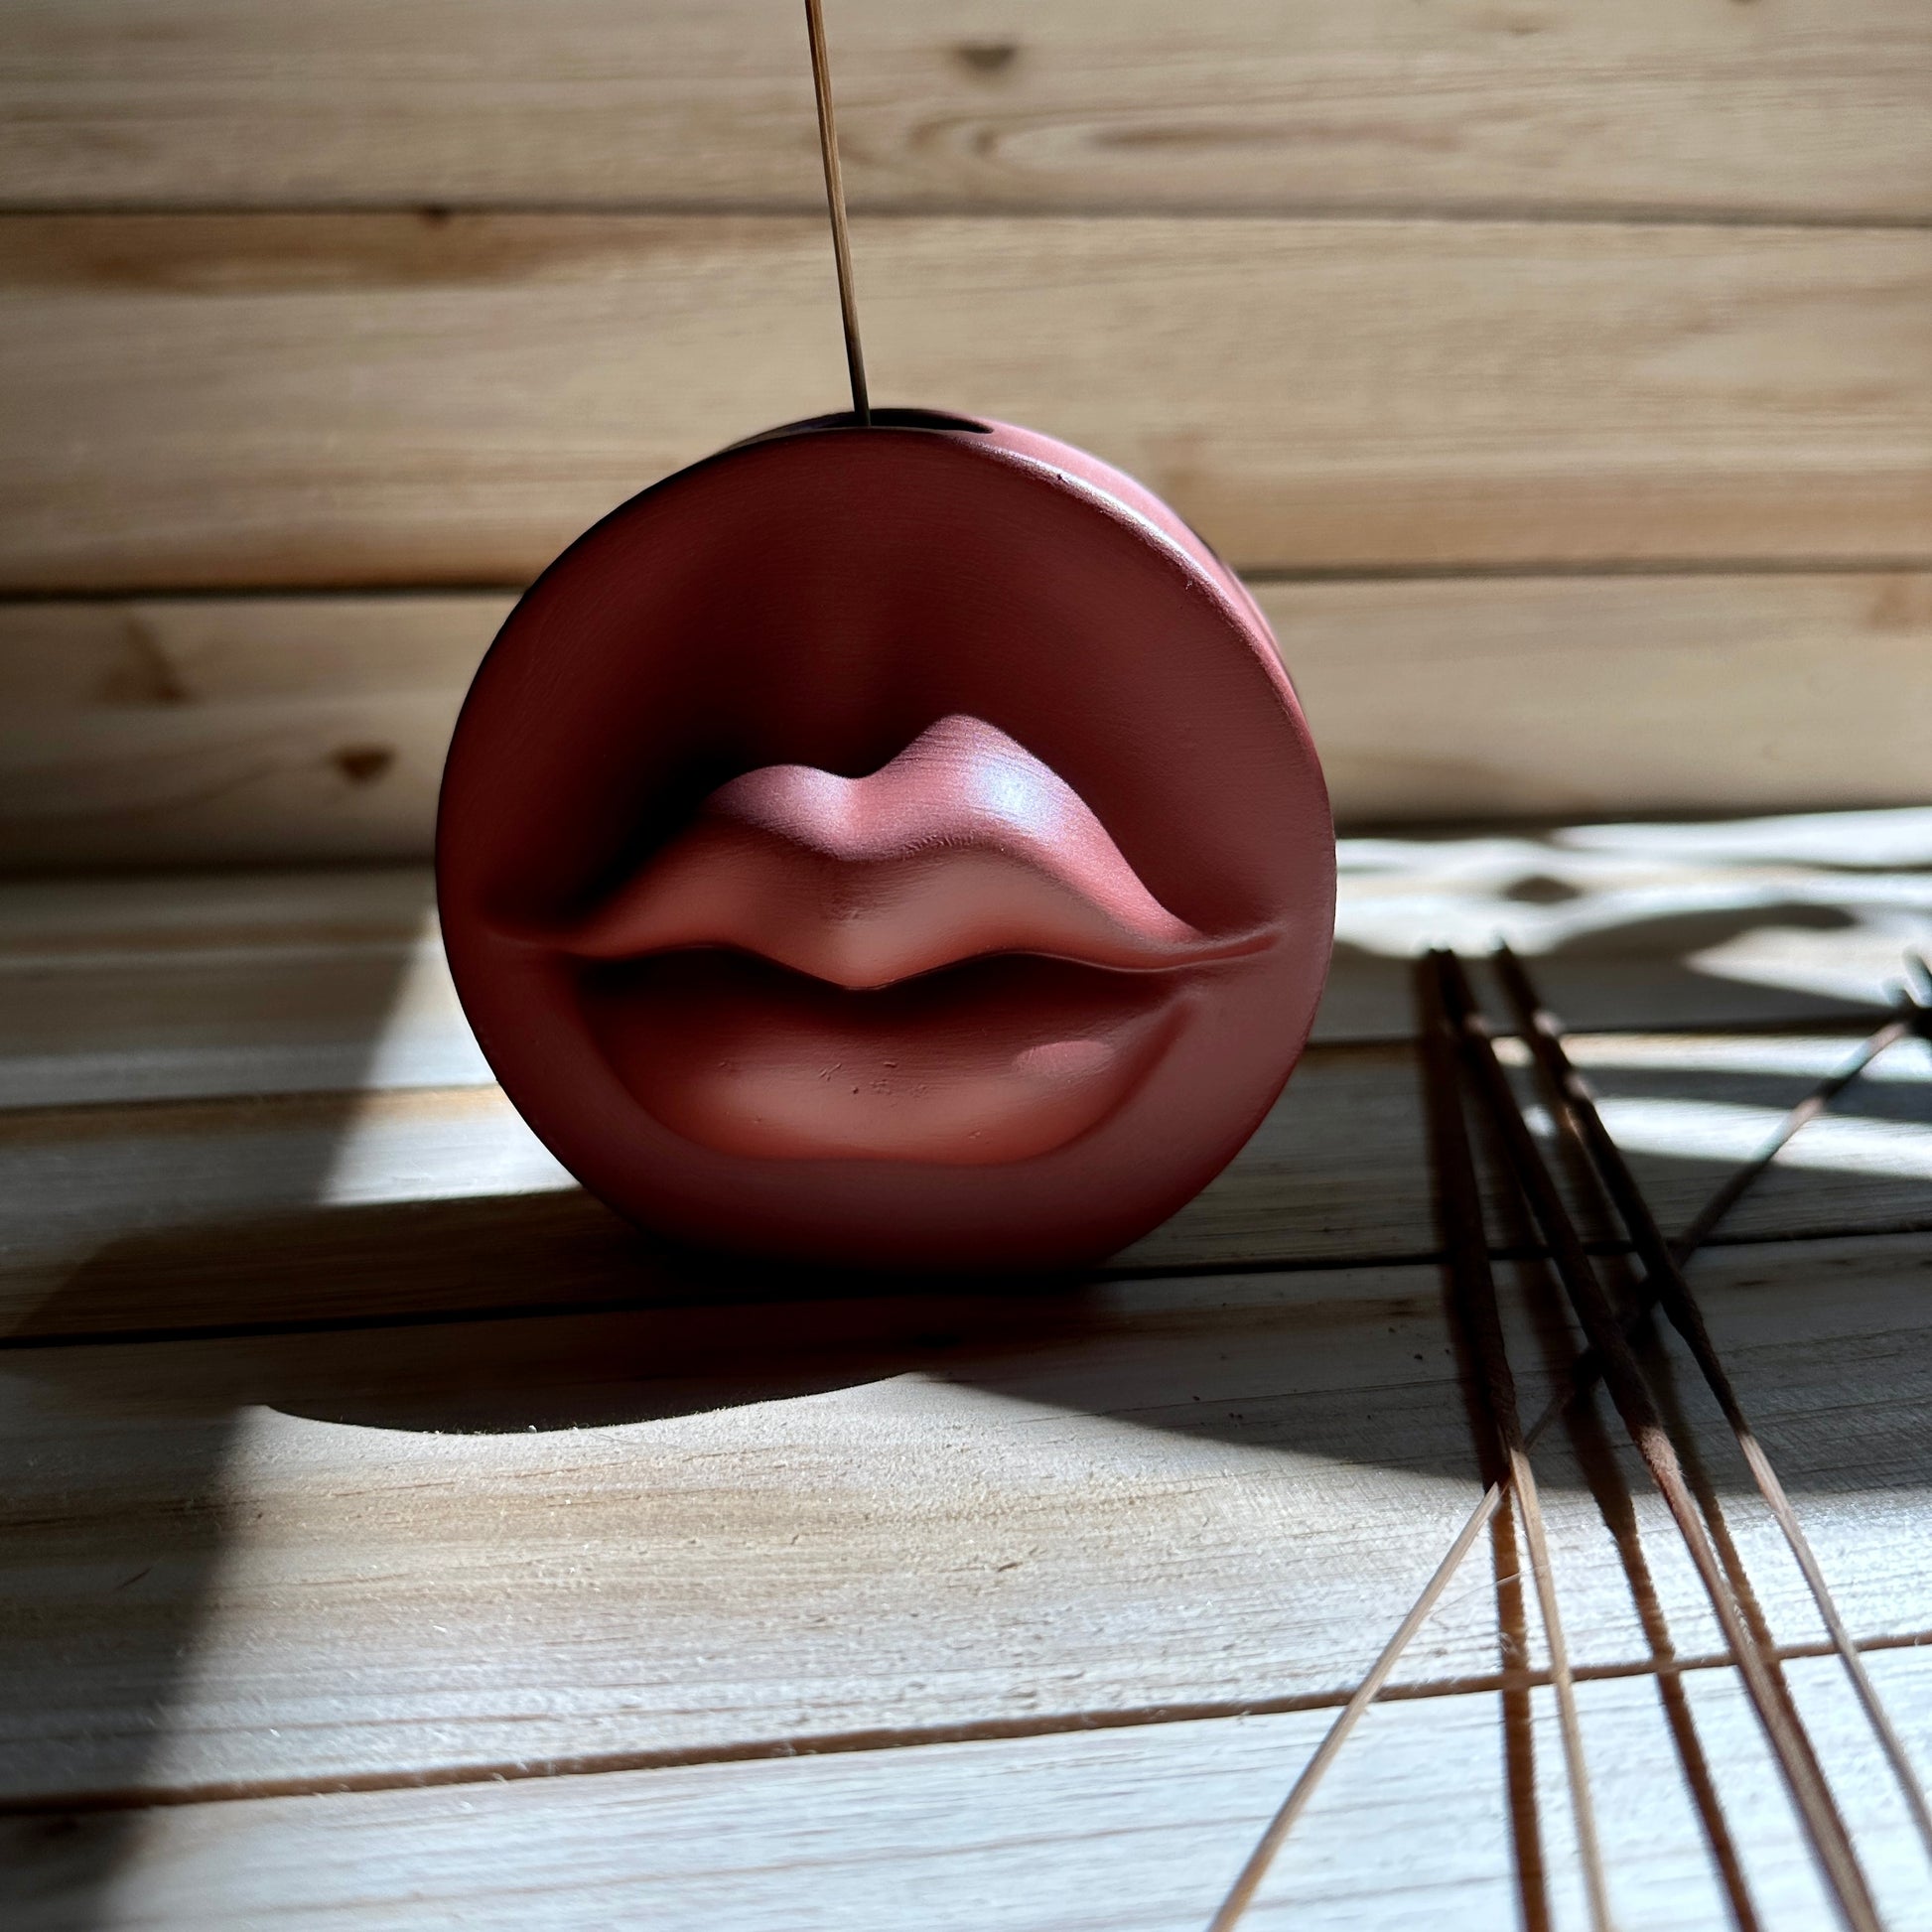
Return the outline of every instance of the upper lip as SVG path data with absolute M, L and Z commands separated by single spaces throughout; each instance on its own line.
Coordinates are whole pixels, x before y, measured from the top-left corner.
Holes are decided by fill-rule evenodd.
M 991 953 L 1029 953 L 1130 973 L 1168 971 L 1256 952 L 1273 937 L 1266 929 L 1210 936 L 1180 919 L 1155 898 L 1094 813 L 1068 784 L 1010 737 L 982 720 L 957 715 L 939 720 L 879 770 L 853 779 L 804 764 L 767 765 L 741 775 L 708 796 L 691 824 L 560 940 L 566 951 L 588 959 L 617 960 L 701 947 L 737 948 L 849 991 L 869 991 Z

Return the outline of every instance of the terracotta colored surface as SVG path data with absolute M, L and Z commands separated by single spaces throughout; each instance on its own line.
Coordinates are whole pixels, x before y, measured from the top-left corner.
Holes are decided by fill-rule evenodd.
M 1159 500 L 1090 457 L 1022 430 L 903 415 L 866 432 L 828 420 L 741 444 L 633 499 L 569 550 L 517 607 L 476 680 L 451 749 L 439 826 L 439 894 L 452 966 L 466 1009 L 506 1091 L 563 1163 L 623 1213 L 682 1238 L 791 1255 L 884 1264 L 1049 1265 L 1107 1253 L 1169 1216 L 1233 1156 L 1277 1095 L 1306 1037 L 1325 971 L 1332 920 L 1333 843 L 1319 767 L 1261 616 L 1233 577 Z

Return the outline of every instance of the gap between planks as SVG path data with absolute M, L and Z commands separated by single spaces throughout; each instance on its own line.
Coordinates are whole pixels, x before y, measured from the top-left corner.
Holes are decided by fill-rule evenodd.
M 1727 230 L 1799 230 L 1852 233 L 1932 232 L 1932 214 L 1860 209 L 1831 212 L 1774 207 L 1752 209 L 1662 203 L 1539 204 L 1507 199 L 1484 202 L 1300 200 L 1261 204 L 1201 200 L 1188 202 L 1057 202 L 1035 206 L 998 201 L 938 201 L 847 196 L 848 213 L 876 221 L 1073 219 L 1098 222 L 1158 219 L 1328 223 L 1710 228 Z M 80 198 L 48 202 L 0 199 L 0 219 L 345 217 L 412 215 L 433 226 L 458 216 L 764 219 L 823 213 L 811 197 L 711 201 L 698 198 L 527 198 L 401 195 L 385 199 L 282 199 L 261 203 L 189 198 L 149 202 Z
M 997 1741 L 1341 1709 L 1351 1694 L 1343 1689 L 1267 1698 L 1179 1703 L 1068 1713 L 1035 1719 L 988 1719 L 955 1725 L 885 1727 L 683 1748 L 603 1752 L 310 1778 L 267 1778 L 100 1791 L 57 1792 L 0 1800 L 0 1818 L 165 1809 L 278 1799 L 569 1778 L 812 1756 L 843 1755 L 976 1741 Z M 1548 1668 L 1532 1667 L 1451 1678 L 1389 1684 L 1378 1693 L 1376 1703 L 1427 1702 L 1548 1687 Z M 1733 1668 L 1728 1652 L 1576 1665 L 1571 1675 L 1581 1682 L 1673 1678 Z M 1862 1654 L 1932 1647 L 1932 1628 L 1856 1640 Z M 1780 1663 L 1827 1658 L 1837 1654 L 1828 1640 L 1775 1644 L 1765 1653 Z
M 1044 423 L 1140 475 L 1236 564 L 1255 568 L 1574 561 L 1587 556 L 1891 555 L 1924 545 L 1923 357 L 1913 329 L 1929 267 L 1922 233 L 1492 223 L 1000 216 L 880 221 L 862 246 L 869 344 L 883 393 L 951 395 L 960 407 Z M 831 390 L 835 340 L 792 327 L 799 301 L 819 301 L 823 246 L 811 217 L 478 216 L 427 226 L 407 215 L 11 216 L 6 324 L 31 408 L 4 561 L 10 588 L 240 581 L 465 582 L 533 572 L 621 494 Z M 264 454 L 314 431 L 331 449 L 330 515 L 319 516 L 312 485 Z M 1259 314 L 1295 353 L 1262 392 L 1237 377 Z M 102 470 L 72 452 L 93 426 L 110 424 L 140 460 Z M 182 376 L 164 393 L 126 363 L 130 335 Z M 1081 383 L 1038 347 L 1060 338 L 1089 345 Z M 451 516 L 447 477 L 467 477 L 463 516 Z M 671 386 L 637 390 L 639 357 Z M 356 317 L 351 342 L 331 320 L 339 306 Z
M 663 1296 L 609 1299 L 582 1298 L 264 1319 L 260 1321 L 0 1333 L 0 1356 L 14 1352 L 274 1338 L 541 1319 L 755 1308 L 773 1305 L 770 1295 L 729 1296 L 707 1293 L 703 1297 Z M 1440 1267 L 1444 1257 L 1438 1249 L 1356 1255 L 1103 1264 L 1056 1287 L 1080 1287 L 1258 1276 L 1366 1272 Z M 1706 1250 L 1839 1246 L 1862 1239 L 1884 1240 L 1927 1231 L 1924 1222 L 1863 1226 L 1857 1229 L 1715 1236 L 1703 1245 Z M 1492 1262 L 1514 1264 L 1548 1260 L 1550 1251 L 1538 1243 L 1492 1242 L 1488 1251 Z M 1591 1237 L 1582 1243 L 1593 1260 L 1632 1253 L 1628 1239 Z M 970 1278 L 936 1278 L 939 1289 L 970 1293 L 975 1285 Z M 903 1283 L 883 1282 L 876 1292 L 881 1301 L 905 1294 Z M 783 1305 L 822 1297 L 806 1294 L 784 1299 Z M 839 1300 L 870 1298 L 852 1293 L 849 1284 Z M 220 1236 L 218 1223 L 209 1230 L 211 1239 Z
M 14 1352 L 274 1338 L 528 1320 L 769 1306 L 769 1296 L 728 1297 L 708 1295 L 701 1302 L 686 1298 L 576 1299 L 385 1311 L 351 1315 L 273 1318 L 260 1321 L 0 1333 L 0 1356 Z M 1331 1256 L 1105 1264 L 1076 1279 L 1074 1286 L 1284 1275 L 1368 1272 L 1441 1266 L 1440 1250 Z M 1928 1231 L 1923 1221 L 1839 1230 L 1713 1236 L 1700 1251 L 1838 1246 L 1863 1239 L 1884 1240 Z M 1488 1248 L 1492 1262 L 1514 1264 L 1549 1260 L 1549 1251 L 1540 1245 L 1502 1242 Z M 1582 1245 L 1592 1260 L 1631 1254 L 1631 1243 L 1621 1238 L 1588 1238 Z M 904 1293 L 902 1284 L 882 1284 L 881 1300 Z M 940 1285 L 968 1292 L 974 1284 L 965 1279 Z
M 1254 566 L 1239 571 L 1242 582 L 1251 587 L 1395 583 L 1543 581 L 1596 578 L 1695 578 L 1887 575 L 1932 569 L 1932 546 L 1922 551 L 1861 554 L 1694 556 L 1680 559 L 1613 555 L 1517 561 L 1449 560 L 1348 564 Z M 349 602 L 366 599 L 439 601 L 467 597 L 520 597 L 533 581 L 525 576 L 409 584 L 376 577 L 362 583 L 349 578 L 237 584 L 186 582 L 159 590 L 140 582 L 39 587 L 0 594 L 0 612 L 74 605 L 171 602 L 263 602 L 279 599 Z
M 500 1089 L 491 1081 L 398 1081 L 382 1086 L 354 1085 L 180 1094 L 166 1093 L 10 1104 L 0 1097 L 0 1141 L 40 1138 L 69 1129 L 82 1134 L 121 1115 L 184 1133 L 276 1113 L 302 1113 L 380 1104 L 389 1095 L 430 1104 L 459 1102 Z M 1875 1000 L 1868 1006 L 1838 1014 L 1725 1018 L 1720 1026 L 1707 1020 L 1598 1022 L 1573 1032 L 1572 1038 L 1621 1037 L 1697 1041 L 1729 1035 L 1764 1040 L 1842 1038 L 1849 1050 L 1865 1037 L 1872 1018 L 1882 1019 L 1886 1008 Z M 106 945 L 50 955 L 0 952 L 0 976 L 11 970 L 36 973 L 208 957 L 206 948 L 184 946 L 139 953 Z M 1311 1037 L 1297 1064 L 1402 1059 L 1406 1066 L 1419 1044 L 1411 1034 Z M 246 963 L 280 957 L 287 949 L 244 944 L 222 949 L 222 959 Z M 351 948 L 324 940 L 297 949 L 304 958 L 330 959 Z M 373 949 L 403 957 L 414 951 L 417 940 L 382 938 Z M 1500 1044 L 1520 1039 L 1507 1024 L 1498 1023 L 1494 1035 Z M 1528 1062 L 1505 1047 L 1506 1063 L 1518 1069 Z M 1371 964 L 1399 966 L 1404 962 L 1377 958 Z M 1500 837 L 1509 836 L 1509 827 L 1490 827 Z

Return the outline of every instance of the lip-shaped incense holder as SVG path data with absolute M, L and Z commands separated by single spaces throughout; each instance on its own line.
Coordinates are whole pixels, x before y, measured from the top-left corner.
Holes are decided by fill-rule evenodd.
M 477 676 L 449 753 L 438 833 L 439 903 L 456 985 L 508 1096 L 567 1168 L 623 1214 L 686 1241 L 805 1259 L 883 1266 L 1053 1267 L 1102 1257 L 1171 1215 L 1232 1157 L 1276 1098 L 1305 1041 L 1325 973 L 1332 925 L 1333 840 L 1318 764 L 1263 618 L 1234 577 L 1165 504 L 1096 459 L 1029 431 L 901 410 L 796 425 L 732 448 L 644 491 L 567 550 L 518 604 Z

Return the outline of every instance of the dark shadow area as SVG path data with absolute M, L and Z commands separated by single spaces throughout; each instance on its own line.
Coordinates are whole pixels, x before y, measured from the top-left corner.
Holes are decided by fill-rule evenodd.
M 1197 1365 L 1220 1358 L 1235 1327 L 1264 1387 L 1270 1352 L 1304 1353 L 1328 1328 L 1371 1326 L 1380 1309 L 1434 1305 L 1436 1270 L 1312 1269 L 1320 1287 L 1270 1306 L 1240 1285 L 1271 1270 L 1189 1268 L 1171 1293 L 1158 1278 L 870 1275 L 696 1254 L 651 1241 L 579 1192 L 362 1207 L 339 1206 L 108 1244 L 0 1343 L 0 1364 L 67 1404 L 117 1411 L 152 1377 L 171 1411 L 255 1403 L 325 1420 L 400 1430 L 524 1431 L 653 1419 L 823 1392 L 914 1372 L 964 1382 L 1004 1382 L 1012 1363 L 1029 1363 L 1029 1395 L 1078 1409 L 1079 1352 L 1126 1333 L 1159 1337 L 1160 1363 L 1113 1413 L 1188 1434 L 1322 1454 L 1337 1449 L 1323 1406 L 1246 1401 L 1239 1422 L 1184 1393 Z M 1905 1435 L 1884 1458 L 1899 1482 L 1932 1481 L 1932 1442 Z M 1474 1470 L 1465 1435 L 1446 1450 L 1398 1454 L 1400 1466 L 1461 1476 Z M 1724 1164 L 1691 1163 L 1698 1183 L 1729 1173 Z M 1066 1389 L 1055 1388 L 1054 1361 L 1064 1358 Z M 1285 1260 L 1290 1280 L 1311 1272 Z
M 336 1208 L 223 1229 L 217 1256 L 201 1240 L 136 1239 L 104 1249 L 0 1346 L 0 1362 L 78 1401 L 125 1386 L 147 1356 L 122 1348 L 126 1339 L 169 1350 L 172 1386 L 190 1405 L 260 1404 L 323 1420 L 401 1430 L 517 1432 L 642 1421 L 819 1393 L 914 1372 L 971 1382 L 1053 1351 L 1071 1355 L 1121 1333 L 1158 1333 L 1164 1360 L 1146 1388 L 1150 1409 L 1185 1385 L 1191 1364 L 1220 1357 L 1229 1313 L 1211 1292 L 1152 1311 L 1121 1304 L 1104 1277 L 916 1276 L 806 1269 L 671 1249 L 627 1227 L 587 1195 L 571 1194 L 375 1208 Z M 1295 1337 L 1363 1318 L 1368 1305 L 1343 1285 L 1330 1309 L 1240 1310 L 1243 1333 Z M 130 1332 L 101 1317 L 187 1300 L 162 1285 L 174 1274 L 192 1277 L 192 1325 Z M 344 1276 L 393 1282 L 392 1307 L 339 1312 Z M 1173 1427 L 1213 1436 L 1220 1411 L 1184 1397 Z M 1283 1418 L 1282 1447 L 1320 1447 Z M 1230 1439 L 1257 1441 L 1257 1408 Z M 1416 1296 L 1434 1297 L 1433 1276 L 1418 1271 Z M 1452 1455 L 1436 1466 L 1463 1472 L 1467 1457 Z
M 0 1564 L 9 1615 L 0 1632 L 0 1749 L 7 1761 L 0 1794 L 43 1786 L 56 1753 L 99 1793 L 133 1792 L 149 1781 L 166 1747 L 185 1673 L 192 1670 L 213 1577 L 234 1530 L 224 1480 L 235 1438 L 235 1403 L 170 1384 L 168 1348 L 116 1350 L 129 1369 L 121 1396 L 103 1399 L 86 1377 L 36 1376 L 31 1338 L 49 1320 L 93 1323 L 108 1306 L 94 1299 L 113 1267 L 111 1243 L 15 1327 L 25 1353 L 0 1353 L 0 1370 L 14 1376 L 8 1483 L 0 1497 Z M 286 1150 L 276 1183 L 291 1200 L 322 1195 L 352 1102 L 332 1091 L 363 1086 L 411 961 L 432 891 L 421 869 L 395 869 L 367 891 L 365 874 L 323 883 L 303 910 L 271 881 L 251 903 L 247 884 L 211 883 L 244 910 L 234 928 L 180 918 L 169 879 L 140 876 L 94 888 L 93 902 L 111 908 L 125 960 L 109 946 L 37 979 L 30 1004 L 0 1024 L 7 1050 L 73 1033 L 95 1046 L 84 1065 L 46 1059 L 39 1084 L 6 1095 L 9 1106 L 98 1108 L 103 1131 L 126 1087 L 126 1064 L 149 1060 L 148 1085 L 128 1111 L 149 1119 L 193 1111 L 204 1095 L 297 1091 L 322 1130 Z M 63 1863 L 62 1924 L 85 1932 L 112 1911 L 108 1896 L 139 1825 L 139 1813 L 113 1810 L 88 1826 L 85 1858 Z M 143 1263 L 122 1277 L 118 1313 L 140 1325 L 196 1303 L 190 1275 Z M 222 1305 L 235 1314 L 252 1294 L 255 1315 L 276 1305 L 271 1270 Z M 220 1217 L 221 1176 L 188 1212 Z M 191 972 L 198 999 L 179 1004 L 170 993 Z M 291 1012 L 308 1026 L 299 1045 L 289 1046 Z M 14 1146 L 0 1144 L 0 1179 L 13 1166 Z M 167 1233 L 127 1239 L 169 1246 Z M 91 1116 L 74 1116 L 83 1142 Z

